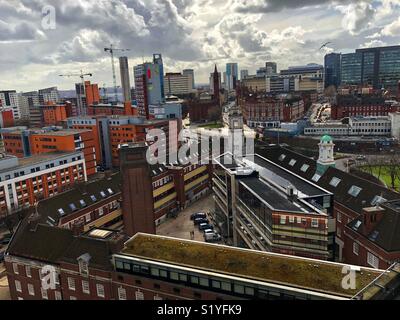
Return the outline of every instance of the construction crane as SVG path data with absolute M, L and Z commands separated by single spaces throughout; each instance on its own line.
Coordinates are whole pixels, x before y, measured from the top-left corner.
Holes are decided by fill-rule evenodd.
M 111 61 L 113 78 L 114 92 L 115 98 L 115 102 L 118 103 L 118 94 L 117 90 L 116 77 L 114 59 L 114 52 L 119 52 L 130 51 L 130 49 L 124 49 L 114 48 L 112 44 L 111 44 L 109 48 L 104 48 L 105 53 L 106 52 L 109 52 L 111 56 Z
M 79 74 L 77 73 L 65 74 L 61 74 L 58 76 L 63 77 L 79 77 L 81 80 L 83 93 L 81 92 L 80 91 L 79 97 L 80 105 L 78 109 L 78 114 L 81 115 L 86 115 L 86 110 L 87 109 L 83 108 L 83 104 L 82 95 L 86 94 L 85 93 L 85 85 L 84 80 L 87 76 L 91 77 L 94 75 L 91 73 L 83 73 L 82 69 Z

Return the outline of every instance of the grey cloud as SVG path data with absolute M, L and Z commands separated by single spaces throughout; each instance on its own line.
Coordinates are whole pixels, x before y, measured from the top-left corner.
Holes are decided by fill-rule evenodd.
M 262 13 L 277 12 L 281 11 L 285 9 L 294 9 L 320 5 L 357 2 L 357 0 L 238 0 L 236 4 L 236 11 L 243 13 Z

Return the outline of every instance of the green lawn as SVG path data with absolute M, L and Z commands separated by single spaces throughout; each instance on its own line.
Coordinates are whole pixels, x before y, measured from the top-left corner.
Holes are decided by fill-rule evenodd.
M 391 188 L 392 186 L 392 181 L 390 175 L 389 166 L 382 166 L 380 169 L 379 166 L 375 166 L 371 167 L 366 166 L 364 167 L 360 167 L 359 169 L 370 174 L 372 170 L 373 175 L 378 178 L 385 183 L 387 187 Z M 400 186 L 400 181 L 396 177 L 395 182 L 395 189 L 398 190 Z
M 199 125 L 199 127 L 204 128 L 213 129 L 217 129 L 222 128 L 225 126 L 221 123 L 206 123 L 208 124 Z

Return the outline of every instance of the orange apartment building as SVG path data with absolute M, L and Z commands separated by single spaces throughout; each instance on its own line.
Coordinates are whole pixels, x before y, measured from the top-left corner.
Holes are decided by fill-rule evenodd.
M 41 107 L 42 109 L 43 122 L 43 126 L 55 126 L 62 125 L 68 117 L 69 115 L 68 109 L 72 109 L 71 103 L 67 103 L 64 105 L 57 105 L 51 102 Z
M 131 142 L 145 141 L 147 132 L 152 129 L 156 128 L 161 129 L 166 133 L 167 139 L 169 139 L 169 128 L 171 123 L 176 123 L 178 131 L 180 127 L 179 119 L 157 120 L 148 120 L 134 116 L 115 115 L 111 116 L 101 115 L 103 116 L 85 116 L 68 118 L 67 123 L 68 127 L 74 129 L 84 129 L 93 131 L 93 137 L 96 148 L 96 155 L 97 163 L 102 165 L 107 168 L 115 167 L 119 167 L 119 145 Z M 178 139 L 177 132 L 170 138 L 177 143 Z
M 29 136 L 30 142 L 31 155 L 59 151 L 69 152 L 76 151 L 83 151 L 84 157 L 86 163 L 87 175 L 91 175 L 97 172 L 96 168 L 97 164 L 95 142 L 93 136 L 93 132 L 89 130 L 83 130 L 70 129 L 66 130 L 54 131 L 33 133 Z
M 91 84 L 90 81 L 86 81 L 84 82 L 85 86 L 85 90 L 86 102 L 87 106 L 93 105 L 94 104 L 98 104 L 100 101 L 100 95 L 99 91 L 98 84 Z
M 19 159 L 14 156 L 6 155 L 0 159 L 0 218 L 8 214 L 11 214 L 21 209 L 34 205 L 37 201 L 51 197 L 71 188 L 75 183 L 80 182 L 87 181 L 87 175 L 84 158 L 82 152 L 77 151 L 75 152 L 59 152 L 44 154 L 39 154 Z
M 14 130 L 10 131 L 6 130 L 3 130 L 2 135 L 3 142 L 4 146 L 4 149 L 7 155 L 8 154 L 13 155 L 19 158 L 22 158 L 28 155 L 29 150 L 26 150 L 26 147 L 24 146 L 23 137 L 22 131 L 18 130 Z

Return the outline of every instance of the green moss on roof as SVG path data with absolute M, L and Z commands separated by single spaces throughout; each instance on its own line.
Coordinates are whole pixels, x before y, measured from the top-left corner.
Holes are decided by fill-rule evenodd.
M 184 266 L 191 267 L 233 275 L 240 277 L 280 284 L 288 284 L 295 287 L 339 295 L 345 297 L 351 297 L 379 276 L 380 272 L 367 269 L 363 269 L 357 275 L 356 290 L 344 290 L 341 285 L 343 277 L 341 265 L 325 262 L 278 255 L 223 246 L 219 246 L 185 240 L 181 240 L 142 234 L 138 234 L 128 242 L 122 252 L 124 254 Z

